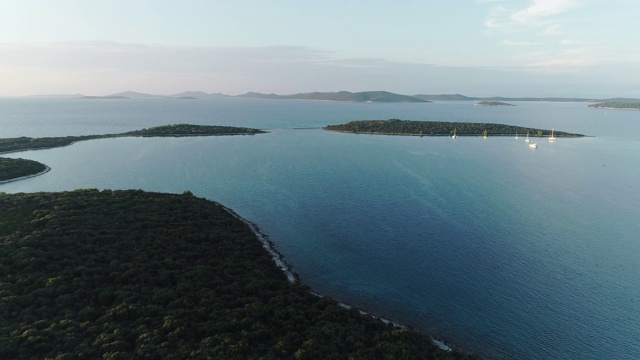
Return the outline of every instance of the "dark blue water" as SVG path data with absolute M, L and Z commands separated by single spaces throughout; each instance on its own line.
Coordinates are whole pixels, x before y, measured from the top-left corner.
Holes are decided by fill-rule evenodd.
M 139 188 L 152 191 L 179 192 L 189 189 L 196 195 L 220 201 L 259 225 L 273 239 L 304 282 L 319 292 L 445 339 L 491 358 L 544 359 L 640 359 L 640 186 L 640 112 L 593 110 L 576 103 L 518 103 L 516 107 L 475 107 L 466 102 L 423 104 L 369 104 L 233 99 L 181 101 L 168 99 L 113 101 L 0 99 L 0 124 L 7 137 L 121 132 L 156 125 L 187 122 L 205 124 L 241 125 L 273 130 L 269 135 L 195 138 L 124 138 L 81 142 L 65 148 L 9 154 L 41 161 L 52 167 L 52 171 L 37 178 L 1 185 L 0 192 L 68 190 L 78 188 Z M 521 138 L 407 137 L 342 134 L 302 128 L 323 126 L 352 120 L 390 118 L 426 120 L 496 122 L 585 133 L 596 137 L 578 139 L 538 140 L 539 149 L 530 149 Z

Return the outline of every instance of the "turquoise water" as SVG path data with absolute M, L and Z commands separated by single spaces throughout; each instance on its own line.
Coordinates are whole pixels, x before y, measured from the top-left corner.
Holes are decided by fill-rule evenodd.
M 64 148 L 9 154 L 5 156 L 30 158 L 48 164 L 53 170 L 42 176 L 0 186 L 4 192 L 69 190 L 88 187 L 117 189 L 132 188 L 169 192 L 192 191 L 195 195 L 219 201 L 258 224 L 270 236 L 304 282 L 317 291 L 426 332 L 436 334 L 461 347 L 496 359 L 640 359 L 640 206 L 640 112 L 593 110 L 576 103 L 517 103 L 518 107 L 475 107 L 466 102 L 422 104 L 368 104 L 235 99 L 181 101 L 168 99 L 114 101 L 1 99 L 0 125 L 6 137 L 120 132 L 157 125 L 181 122 L 249 126 L 272 130 L 269 135 L 193 138 L 121 138 L 81 142 Z M 595 137 L 578 139 L 538 140 L 539 149 L 529 149 L 524 141 L 508 137 L 472 138 L 375 136 L 333 133 L 311 128 L 358 119 L 395 119 L 496 122 L 585 133 Z

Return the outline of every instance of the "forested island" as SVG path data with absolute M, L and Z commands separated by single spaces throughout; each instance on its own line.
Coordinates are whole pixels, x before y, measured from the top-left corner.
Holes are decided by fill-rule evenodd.
M 183 124 L 173 124 L 116 134 L 92 135 L 76 136 L 35 138 L 28 137 L 8 138 L 0 139 L 0 153 L 4 153 L 28 150 L 43 149 L 52 148 L 69 145 L 75 142 L 80 141 L 96 139 L 120 137 L 148 137 L 167 136 L 171 137 L 190 136 L 240 135 L 250 135 L 263 133 L 267 132 L 258 129 L 237 127 Z
M 551 130 L 523 127 L 509 125 L 488 123 L 445 122 L 431 121 L 414 121 L 394 119 L 387 120 L 369 120 L 353 121 L 345 124 L 325 126 L 324 130 L 343 132 L 392 135 L 444 136 L 451 136 L 455 130 L 457 136 L 480 136 L 486 133 L 488 136 L 503 136 L 519 134 L 523 135 L 528 133 L 532 136 L 542 137 L 551 135 Z M 558 137 L 582 137 L 586 135 L 577 134 L 554 130 L 554 135 Z
M 473 104 L 476 106 L 515 106 L 515 105 L 503 102 L 497 101 L 480 101 L 480 102 Z
M 39 162 L 33 160 L 18 158 L 17 159 L 0 157 L 0 183 L 11 181 L 17 179 L 33 176 L 46 172 L 49 168 L 45 165 Z
M 119 191 L 87 189 L 60 193 L 0 194 L 0 359 L 46 358 L 57 359 L 77 358 L 104 359 L 140 358 L 145 359 L 189 359 L 204 358 L 227 359 L 337 359 L 465 359 L 477 357 L 440 349 L 428 336 L 364 315 L 355 308 L 347 309 L 331 299 L 312 294 L 305 286 L 289 282 L 247 223 L 219 204 L 195 197 L 188 190 L 183 195 L 150 193 L 139 190 Z
M 640 110 L 640 102 L 602 102 L 588 105 L 587 107 L 592 108 L 606 109 L 629 110 Z
M 0 154 L 28 150 L 46 149 L 70 145 L 75 142 L 96 139 L 120 137 L 153 137 L 166 136 L 170 137 L 191 136 L 243 135 L 250 135 L 264 133 L 266 131 L 250 128 L 184 124 L 174 124 L 115 134 L 34 138 L 28 137 L 8 138 L 0 139 Z M 41 173 L 47 169 L 46 165 L 30 160 L 19 159 L 19 160 L 0 157 L 0 181 L 7 181 Z

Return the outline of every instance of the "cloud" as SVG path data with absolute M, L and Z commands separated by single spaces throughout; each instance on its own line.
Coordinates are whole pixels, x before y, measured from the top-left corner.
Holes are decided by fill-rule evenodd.
M 519 41 L 503 40 L 502 43 L 503 45 L 508 46 L 535 46 L 540 45 L 542 44 L 538 42 L 524 41 Z
M 559 24 L 556 16 L 574 9 L 582 5 L 585 0 L 531 0 L 527 6 L 523 8 L 506 7 L 509 5 L 502 2 L 490 9 L 488 17 L 485 23 L 488 29 L 504 31 L 522 31 L 543 28 L 550 33 L 558 30 Z

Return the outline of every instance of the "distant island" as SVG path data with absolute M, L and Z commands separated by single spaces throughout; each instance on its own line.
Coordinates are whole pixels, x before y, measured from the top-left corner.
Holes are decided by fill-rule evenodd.
M 587 107 L 592 108 L 605 109 L 628 110 L 640 110 L 640 101 L 638 102 L 604 102 L 593 104 L 587 105 Z
M 443 94 L 431 95 L 427 94 L 405 95 L 383 91 L 375 91 L 353 92 L 346 91 L 328 92 L 310 92 L 287 95 L 267 94 L 256 92 L 249 92 L 238 95 L 228 95 L 220 93 L 208 93 L 201 91 L 186 91 L 170 95 L 149 94 L 133 91 L 126 91 L 103 96 L 85 96 L 81 94 L 37 95 L 24 97 L 29 98 L 47 99 L 51 98 L 72 99 L 183 99 L 187 98 L 204 99 L 229 98 L 233 97 L 248 98 L 273 99 L 311 100 L 324 101 L 369 102 L 413 103 L 418 102 L 428 103 L 435 101 L 476 101 L 501 102 L 512 101 L 525 102 L 529 101 L 542 102 L 607 102 L 640 103 L 640 99 L 634 98 L 588 98 L 566 97 L 502 97 L 498 96 L 486 97 L 477 97 L 458 94 Z
M 451 94 L 429 95 L 420 94 L 418 95 L 413 95 L 413 97 L 426 100 L 435 101 L 499 101 L 503 102 L 507 101 L 530 102 L 603 102 L 607 101 L 626 102 L 640 102 L 640 99 L 626 98 L 613 98 L 603 99 L 585 98 L 563 97 L 501 97 L 497 96 L 493 97 L 474 97 L 457 94 Z
M 0 154 L 20 151 L 46 149 L 70 145 L 75 142 L 96 139 L 120 137 L 167 137 L 200 136 L 241 135 L 253 135 L 267 132 L 258 129 L 237 127 L 182 124 L 174 124 L 116 134 L 57 137 L 33 138 L 29 137 L 9 138 L 0 139 Z M 26 177 L 38 175 L 48 171 L 48 166 L 32 160 L 4 158 L 0 157 L 0 182 L 14 181 Z
M 515 106 L 515 105 L 503 102 L 495 101 L 480 101 L 480 102 L 473 104 L 476 106 Z
M 3 359 L 132 359 L 343 359 L 479 359 L 434 342 L 431 337 L 365 314 L 356 309 L 310 292 L 307 286 L 290 282 L 272 256 L 274 247 L 256 227 L 220 204 L 193 196 L 188 190 L 181 195 L 144 192 L 140 190 L 119 191 L 87 189 L 60 193 L 0 194 L 0 292 L 3 312 L 0 324 L 0 354 Z
M 447 122 L 425 121 L 414 121 L 394 119 L 387 120 L 369 120 L 353 121 L 345 124 L 335 125 L 330 125 L 323 128 L 324 130 L 342 132 L 371 134 L 394 135 L 435 136 L 452 136 L 455 130 L 457 136 L 481 136 L 485 134 L 489 136 L 503 136 L 519 134 L 523 135 L 528 133 L 532 136 L 542 137 L 551 135 L 551 130 L 514 126 L 501 124 L 487 123 Z M 558 137 L 583 137 L 586 135 L 558 131 L 554 131 L 554 135 Z
M 125 96 L 111 95 L 109 96 L 82 96 L 77 98 L 80 99 L 86 99 L 93 100 L 98 99 L 98 100 L 102 99 L 111 100 L 122 100 L 131 99 Z
M 237 97 L 251 98 L 274 99 L 314 100 L 319 101 L 333 101 L 356 102 L 382 102 L 389 103 L 406 102 L 410 103 L 423 102 L 430 102 L 430 101 L 416 98 L 411 96 L 395 94 L 387 91 L 378 91 L 356 92 L 341 91 L 339 92 L 323 92 L 301 93 L 290 95 L 265 94 L 250 92 Z

